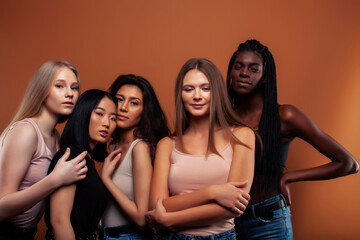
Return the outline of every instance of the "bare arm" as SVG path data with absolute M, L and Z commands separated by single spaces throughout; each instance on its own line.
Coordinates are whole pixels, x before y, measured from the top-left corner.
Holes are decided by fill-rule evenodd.
M 290 198 L 289 184 L 293 182 L 312 180 L 322 180 L 331 179 L 351 174 L 358 172 L 359 166 L 356 160 L 348 151 L 332 138 L 319 129 L 319 128 L 311 119 L 298 109 L 296 107 L 289 105 L 284 105 L 279 108 L 279 110 L 282 126 L 282 133 L 284 133 L 292 138 L 298 137 L 309 143 L 317 150 L 331 160 L 331 162 L 317 167 L 294 171 L 287 172 L 282 176 L 281 185 L 282 192 L 287 199 L 288 203 L 292 202 Z
M 111 157 L 106 159 L 104 165 L 102 175 L 102 179 L 105 185 L 121 208 L 137 225 L 141 227 L 145 227 L 146 223 L 144 215 L 148 211 L 149 205 L 150 181 L 151 183 L 152 168 L 149 148 L 146 142 L 140 141 L 135 146 L 132 153 L 132 157 L 134 192 L 134 201 L 131 201 L 116 185 L 111 179 L 111 175 L 114 171 L 114 167 L 110 165 L 110 161 L 117 161 L 116 159 L 110 160 Z
M 76 189 L 76 185 L 73 184 L 68 186 L 62 187 L 57 190 L 51 194 L 50 199 L 50 219 L 53 230 L 54 236 L 56 240 L 75 240 L 75 234 L 71 224 L 71 213 Z
M 220 220 L 235 217 L 241 215 L 230 211 L 217 204 L 211 203 L 198 206 L 174 212 L 164 213 L 167 209 L 166 202 L 169 203 L 175 197 L 169 197 L 168 193 L 166 196 L 167 181 L 168 173 L 163 175 L 164 181 L 166 181 L 166 186 L 163 186 L 163 192 L 158 192 L 159 196 L 164 196 L 164 204 L 165 208 L 162 208 L 162 201 L 157 201 L 157 208 L 151 213 L 155 219 L 158 219 L 161 224 L 167 227 L 182 227 L 198 225 L 197 226 L 210 224 Z M 247 148 L 239 144 L 234 144 L 234 154 L 228 180 L 231 181 L 249 181 L 244 187 L 245 192 L 250 190 L 254 171 L 254 158 L 255 136 L 251 129 L 243 128 L 234 132 L 235 135 L 238 139 L 250 147 Z M 160 159 L 160 161 L 164 161 L 162 170 L 169 168 L 170 166 L 164 159 Z M 153 181 L 156 178 L 157 163 L 155 161 L 155 168 Z M 162 142 L 159 143 L 159 150 L 161 150 Z M 167 142 L 167 148 L 169 148 L 171 143 Z M 184 199 L 190 194 L 184 194 Z M 152 189 L 156 189 L 156 185 L 153 185 Z
M 57 166 L 53 173 L 45 177 L 28 188 L 18 192 L 20 184 L 24 177 L 29 167 L 31 159 L 37 148 L 37 135 L 35 130 L 30 123 L 24 123 L 17 126 L 9 132 L 5 139 L 3 147 L 0 153 L 0 221 L 5 220 L 9 218 L 25 211 L 33 206 L 52 192 L 61 185 L 70 183 L 84 178 L 87 170 L 85 166 L 85 161 L 82 160 L 86 154 L 80 154 L 74 161 L 64 162 L 69 157 L 70 153 L 68 150 L 59 161 Z

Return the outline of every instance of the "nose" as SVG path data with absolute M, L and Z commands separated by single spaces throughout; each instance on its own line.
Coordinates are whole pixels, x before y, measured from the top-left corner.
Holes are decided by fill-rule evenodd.
M 125 100 L 120 106 L 120 111 L 123 112 L 127 112 L 128 110 L 128 104 Z
M 110 122 L 110 118 L 109 120 L 110 117 L 106 115 L 104 115 L 102 121 L 102 125 L 107 128 L 109 128 Z
M 66 97 L 72 98 L 74 95 L 73 91 L 70 86 L 69 88 L 68 86 L 66 93 Z
M 243 67 L 242 69 L 241 67 L 239 74 L 240 72 L 240 76 L 247 77 L 249 77 L 249 69 L 247 67 Z
M 192 98 L 196 101 L 198 101 L 202 99 L 201 92 L 201 90 L 197 88 L 196 88 L 194 92 L 194 97 Z

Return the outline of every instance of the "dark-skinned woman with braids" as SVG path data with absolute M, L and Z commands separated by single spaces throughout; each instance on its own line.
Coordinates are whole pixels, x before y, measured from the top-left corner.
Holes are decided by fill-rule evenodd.
M 251 40 L 241 43 L 230 59 L 227 74 L 227 87 L 230 99 L 238 115 L 244 122 L 259 132 L 263 142 L 263 152 L 256 155 L 255 174 L 252 188 L 250 192 L 251 198 L 249 205 L 242 216 L 235 219 L 237 239 L 293 239 L 292 228 L 289 206 L 291 202 L 289 184 L 295 182 L 313 180 L 323 180 L 336 178 L 358 172 L 359 165 L 352 155 L 336 141 L 326 134 L 306 115 L 293 105 L 279 105 L 277 101 L 276 72 L 274 59 L 268 48 L 256 40 Z M 329 158 L 330 162 L 316 167 L 300 170 L 283 172 L 287 157 L 290 142 L 297 137 L 306 141 L 322 154 Z

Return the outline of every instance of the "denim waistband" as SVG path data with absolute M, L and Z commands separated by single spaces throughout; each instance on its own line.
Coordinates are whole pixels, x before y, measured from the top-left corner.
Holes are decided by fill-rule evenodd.
M 287 206 L 285 198 L 282 194 L 278 194 L 280 195 L 277 195 L 273 197 L 267 199 L 261 202 L 247 206 L 247 208 L 252 207 L 256 208 L 264 206 L 270 205 L 281 200 L 283 200 L 285 202 L 286 206 Z
M 181 240 L 236 240 L 235 229 L 233 228 L 229 230 L 224 232 L 205 236 L 195 235 L 186 235 L 176 232 L 170 230 L 160 233 L 161 236 L 156 237 L 153 239 Z M 165 234 L 166 236 L 165 238 L 164 236 Z

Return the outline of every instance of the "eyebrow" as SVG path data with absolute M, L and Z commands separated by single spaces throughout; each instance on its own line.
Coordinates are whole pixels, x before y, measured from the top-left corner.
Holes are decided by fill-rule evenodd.
M 191 84 L 187 84 L 182 86 L 184 87 L 182 88 L 187 87 L 193 87 L 195 86 Z M 210 85 L 210 83 L 204 83 L 200 84 L 201 88 L 203 86 Z
M 133 99 L 137 100 L 142 101 L 140 98 L 134 97 L 130 97 L 131 100 L 135 100 Z M 120 94 L 116 94 L 116 97 L 123 97 L 124 99 L 124 96 Z
M 95 110 L 98 109 L 104 111 L 105 111 L 105 109 L 101 107 L 97 107 L 99 106 L 95 107 L 94 111 Z
M 255 66 L 254 65 L 258 66 L 262 65 L 260 63 L 252 62 L 251 62 L 247 65 L 251 66 Z M 244 63 L 240 61 L 236 61 L 235 64 L 237 63 L 240 64 L 244 64 Z
M 64 79 L 54 79 L 54 82 L 60 82 L 64 83 L 67 81 Z M 79 85 L 79 82 L 77 81 L 75 82 L 70 83 L 70 85 L 74 85 L 75 84 Z

